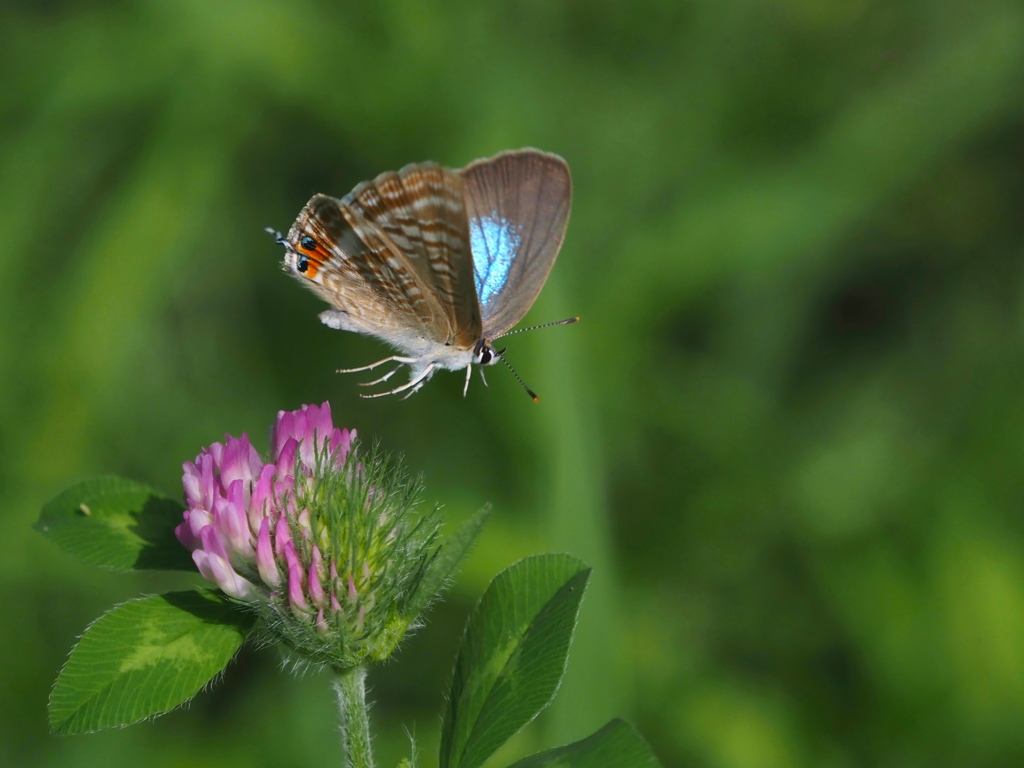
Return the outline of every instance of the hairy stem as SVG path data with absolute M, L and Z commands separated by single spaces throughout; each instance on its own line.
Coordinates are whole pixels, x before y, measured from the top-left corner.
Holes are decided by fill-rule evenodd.
M 343 767 L 348 768 L 373 768 L 374 765 L 365 690 L 366 671 L 364 667 L 357 667 L 335 673 L 334 688 L 338 706 L 344 754 Z

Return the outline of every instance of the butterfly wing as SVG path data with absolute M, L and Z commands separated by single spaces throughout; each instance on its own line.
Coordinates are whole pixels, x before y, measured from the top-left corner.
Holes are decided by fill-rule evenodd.
M 470 349 L 481 337 L 481 316 L 474 285 L 473 261 L 469 251 L 469 229 L 463 198 L 462 179 L 458 174 L 431 162 L 406 166 L 398 172 L 383 173 L 372 181 L 362 183 L 343 199 L 350 209 L 371 222 L 387 236 L 395 251 L 430 289 L 445 322 L 438 321 L 439 331 L 443 330 L 445 343 L 458 349 Z
M 286 237 L 285 268 L 336 309 L 321 316 L 332 327 L 377 336 L 412 354 L 419 354 L 431 344 L 444 343 L 448 333 L 448 321 L 424 281 L 379 227 L 344 202 L 325 195 L 315 195 L 302 210 Z
M 533 149 L 502 152 L 491 158 L 474 162 L 461 171 L 469 229 L 476 290 L 479 299 L 484 337 L 490 339 L 503 333 L 519 322 L 533 304 L 552 268 L 565 235 L 571 204 L 571 178 L 567 164 L 560 156 Z

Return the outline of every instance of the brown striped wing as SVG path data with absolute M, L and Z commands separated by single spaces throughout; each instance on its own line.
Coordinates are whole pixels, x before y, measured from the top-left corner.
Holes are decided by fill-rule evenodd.
M 506 151 L 491 158 L 474 162 L 461 171 L 475 273 L 475 285 L 481 309 L 484 337 L 490 339 L 503 333 L 519 322 L 533 304 L 552 268 L 565 235 L 571 204 L 571 178 L 567 164 L 561 157 L 534 149 Z
M 481 319 L 474 284 L 473 263 L 469 248 L 468 224 L 463 201 L 462 180 L 458 174 L 431 162 L 405 166 L 398 172 L 383 173 L 372 181 L 359 184 L 343 201 L 355 214 L 370 222 L 384 234 L 392 247 L 392 253 L 429 288 L 444 318 L 447 328 L 446 342 L 460 349 L 470 349 L 481 337 Z
M 447 317 L 432 295 L 430 287 L 378 226 L 345 203 L 325 195 L 316 195 L 304 207 L 289 232 L 285 265 L 291 273 L 343 314 L 342 328 L 377 336 L 407 349 L 419 341 L 445 343 L 450 333 Z M 305 247 L 307 237 L 316 242 L 313 247 Z

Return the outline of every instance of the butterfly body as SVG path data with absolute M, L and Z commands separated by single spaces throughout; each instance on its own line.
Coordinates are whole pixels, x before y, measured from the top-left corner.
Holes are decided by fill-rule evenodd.
M 318 193 L 307 203 L 286 236 L 277 238 L 286 248 L 283 267 L 333 306 L 319 316 L 328 327 L 375 336 L 402 353 L 357 370 L 369 370 L 390 361 L 410 368 L 410 383 L 381 394 L 415 391 L 438 369 L 467 370 L 467 384 L 472 365 L 489 365 L 502 358 L 491 342 L 510 331 L 532 305 L 554 263 L 566 229 L 571 201 L 571 182 L 567 165 L 557 156 L 530 149 L 502 153 L 455 171 L 431 162 L 411 165 L 361 184 L 340 200 Z M 374 383 L 388 380 L 398 368 Z

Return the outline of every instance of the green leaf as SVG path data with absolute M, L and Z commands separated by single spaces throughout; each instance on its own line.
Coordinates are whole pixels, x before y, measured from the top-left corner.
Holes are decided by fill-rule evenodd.
M 401 613 L 405 616 L 411 618 L 422 612 L 426 607 L 441 591 L 475 541 L 491 513 L 491 505 L 487 505 L 465 521 L 456 533 L 447 539 L 427 566 L 424 576 Z
M 563 675 L 572 634 L 590 570 L 582 561 L 568 555 L 543 555 L 524 559 L 495 577 L 469 619 L 456 665 L 442 732 L 440 768 L 476 768 L 551 702 Z
M 583 740 L 536 754 L 515 763 L 509 768 L 606 768 L 611 765 L 617 768 L 658 768 L 660 764 L 644 740 L 632 725 L 620 719 L 613 719 L 601 729 Z
M 93 564 L 124 571 L 136 569 L 196 570 L 189 553 L 175 538 L 174 529 L 182 520 L 182 503 L 163 496 L 145 485 L 116 477 L 98 477 L 80 483 L 68 489 L 44 506 L 35 527 L 65 551 Z
M 253 617 L 210 590 L 168 593 L 129 601 L 104 614 L 86 630 L 62 669 L 49 699 L 50 729 L 60 734 L 73 734 L 126 725 L 166 712 L 191 699 L 228 664 L 252 627 Z

